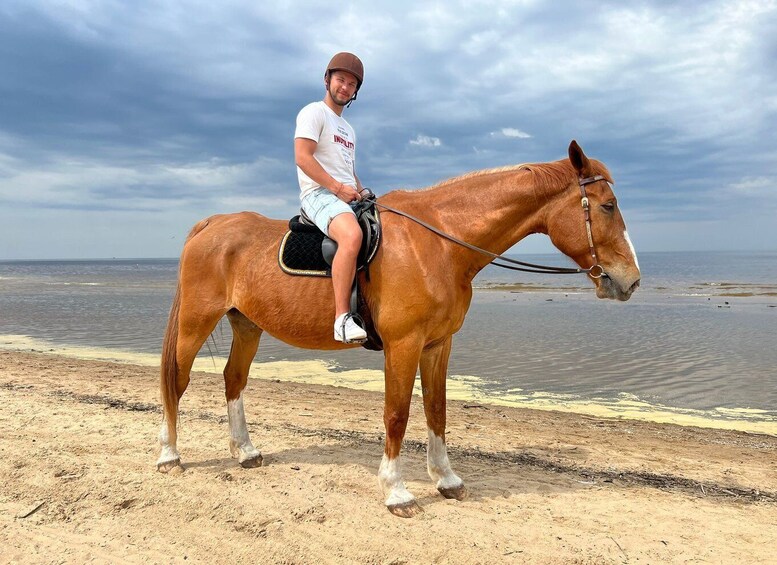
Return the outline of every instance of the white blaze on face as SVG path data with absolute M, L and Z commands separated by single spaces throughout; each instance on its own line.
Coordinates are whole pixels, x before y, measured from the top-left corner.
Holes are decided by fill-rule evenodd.
M 624 237 L 630 249 L 633 256 L 634 262 L 637 268 L 638 269 L 639 269 L 639 265 L 636 253 L 634 247 L 626 230 L 624 230 Z

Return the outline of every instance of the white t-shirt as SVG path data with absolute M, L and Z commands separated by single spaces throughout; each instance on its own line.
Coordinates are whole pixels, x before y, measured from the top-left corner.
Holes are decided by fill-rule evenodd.
M 313 156 L 336 181 L 356 187 L 356 183 L 354 170 L 356 137 L 353 129 L 348 122 L 329 108 L 323 101 L 308 104 L 299 112 L 296 122 L 295 138 L 305 138 L 318 142 Z M 301 192 L 300 199 L 321 186 L 310 178 L 297 166 L 298 178 Z

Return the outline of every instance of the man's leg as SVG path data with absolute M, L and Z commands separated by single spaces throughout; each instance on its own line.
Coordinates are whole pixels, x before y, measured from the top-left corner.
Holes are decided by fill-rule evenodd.
M 354 215 L 349 213 L 345 213 L 335 216 L 330 223 L 328 231 L 330 237 L 336 241 L 338 245 L 332 264 L 332 279 L 335 298 L 335 305 L 336 315 L 334 331 L 335 339 L 346 342 L 358 342 L 366 339 L 366 332 L 351 319 L 345 316 L 350 310 L 350 297 L 356 270 L 356 261 L 361 245 L 362 236 L 361 229 Z
M 356 262 L 362 239 L 361 229 L 354 215 L 349 213 L 343 213 L 334 217 L 328 227 L 329 236 L 337 242 L 338 246 L 332 265 L 332 277 L 335 300 L 336 317 L 350 311 L 350 298 L 352 286 L 356 270 Z

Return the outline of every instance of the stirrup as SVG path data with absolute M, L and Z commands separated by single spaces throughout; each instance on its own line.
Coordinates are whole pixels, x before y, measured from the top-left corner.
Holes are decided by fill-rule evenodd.
M 344 314 L 340 329 L 340 334 L 342 338 L 342 343 L 349 344 L 360 344 L 367 341 L 367 337 L 359 339 L 347 339 L 345 329 L 346 324 L 349 320 L 353 320 L 366 334 L 365 323 L 362 317 L 357 313 L 349 313 Z

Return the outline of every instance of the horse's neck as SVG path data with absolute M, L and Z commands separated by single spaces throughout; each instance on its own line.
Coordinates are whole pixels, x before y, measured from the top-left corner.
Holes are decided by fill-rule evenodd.
M 502 253 L 529 234 L 544 230 L 543 206 L 547 201 L 547 195 L 536 193 L 531 174 L 528 170 L 510 170 L 466 177 L 428 190 L 429 196 L 434 200 L 429 204 L 439 219 L 441 229 L 452 235 L 469 243 L 495 253 Z M 488 258 L 483 258 L 483 266 L 489 262 Z

